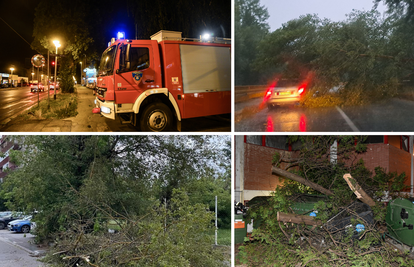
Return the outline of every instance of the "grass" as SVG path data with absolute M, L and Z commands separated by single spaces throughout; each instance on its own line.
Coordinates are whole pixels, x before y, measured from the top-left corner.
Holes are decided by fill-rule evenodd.
M 220 245 L 231 246 L 231 229 L 218 229 L 217 236 L 217 244 Z
M 21 114 L 19 117 L 23 119 L 62 119 L 75 116 L 77 115 L 77 97 L 76 93 L 70 94 L 64 94 L 62 93 L 57 95 L 57 99 L 55 101 L 52 95 L 49 102 L 50 106 L 48 108 L 48 100 L 46 99 L 40 101 L 40 106 L 37 105 L 33 107 L 26 112 Z

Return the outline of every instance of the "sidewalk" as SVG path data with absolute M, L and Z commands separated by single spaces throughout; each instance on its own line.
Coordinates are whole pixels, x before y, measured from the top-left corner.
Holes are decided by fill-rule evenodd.
M 28 120 L 24 121 L 13 119 L 0 129 L 0 131 L 7 132 L 108 132 L 110 130 L 106 123 L 105 118 L 99 114 L 93 114 L 92 110 L 94 106 L 94 101 L 95 97 L 92 93 L 91 89 L 81 86 L 77 86 L 76 89 L 78 97 L 78 112 L 77 116 L 59 120 L 58 119 L 42 120 Z

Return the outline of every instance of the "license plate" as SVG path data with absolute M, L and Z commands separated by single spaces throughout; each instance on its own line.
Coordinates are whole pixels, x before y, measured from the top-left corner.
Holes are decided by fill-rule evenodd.
M 279 92 L 278 94 L 282 96 L 285 95 L 290 95 L 292 94 L 288 91 L 289 92 Z

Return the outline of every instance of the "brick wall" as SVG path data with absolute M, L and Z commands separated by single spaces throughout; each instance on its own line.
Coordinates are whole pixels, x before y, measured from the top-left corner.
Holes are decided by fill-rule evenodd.
M 276 186 L 281 185 L 281 182 L 277 176 L 271 174 L 272 161 L 274 154 L 278 151 L 288 153 L 293 153 L 282 150 L 251 144 L 245 143 L 245 155 L 244 178 L 244 190 L 275 190 Z M 283 164 L 281 167 L 284 168 Z
M 400 174 L 405 171 L 406 177 L 404 184 L 410 186 L 411 184 L 411 158 L 410 153 L 392 146 L 390 146 L 390 152 L 389 171 L 392 172 L 396 172 Z
M 379 166 L 383 168 L 388 172 L 390 171 L 389 165 L 390 155 L 390 147 L 393 148 L 398 149 L 394 147 L 387 144 L 368 144 L 367 146 L 367 150 L 366 152 L 361 154 L 357 154 L 356 158 L 358 160 L 362 158 L 364 161 L 365 165 L 369 170 L 374 171 L 375 167 Z

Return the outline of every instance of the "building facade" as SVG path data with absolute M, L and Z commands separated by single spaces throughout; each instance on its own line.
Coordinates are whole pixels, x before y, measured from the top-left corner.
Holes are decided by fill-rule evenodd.
M 15 150 L 19 149 L 19 146 L 13 142 L 11 142 L 8 140 L 6 135 L 0 135 L 0 153 L 1 151 L 0 158 L 0 183 L 2 183 L 7 175 L 7 171 L 15 169 L 17 167 L 14 163 L 10 161 L 10 157 L 9 155 L 11 150 Z

